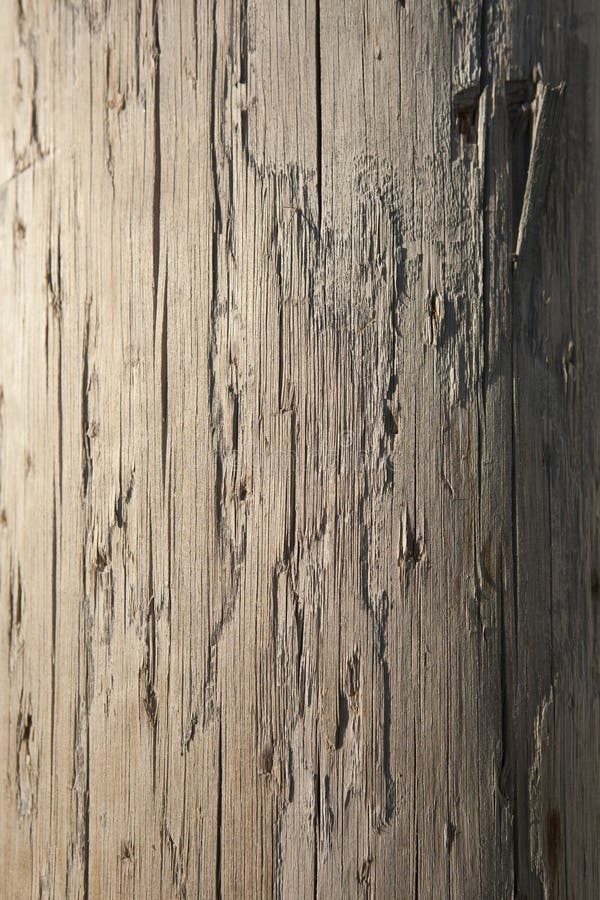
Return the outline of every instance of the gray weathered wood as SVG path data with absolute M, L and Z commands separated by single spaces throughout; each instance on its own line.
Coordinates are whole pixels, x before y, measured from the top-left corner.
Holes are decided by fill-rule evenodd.
M 210 0 L 3 0 L 0 21 L 0 863 L 2 897 L 159 897 L 596 898 L 600 881 L 600 429 L 600 318 L 598 300 L 600 117 L 599 14 L 595 0 Z

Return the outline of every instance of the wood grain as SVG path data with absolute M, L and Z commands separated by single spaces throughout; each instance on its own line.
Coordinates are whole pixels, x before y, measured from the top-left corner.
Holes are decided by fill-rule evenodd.
M 600 618 L 600 375 L 598 286 L 599 16 L 594 0 L 289 0 L 18 0 L 3 0 L 0 30 L 0 867 L 3 897 L 159 897 L 596 898 L 600 880 Z

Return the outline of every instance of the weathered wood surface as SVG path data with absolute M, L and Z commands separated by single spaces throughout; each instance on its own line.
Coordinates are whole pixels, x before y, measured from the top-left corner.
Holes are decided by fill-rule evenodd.
M 3 0 L 0 19 L 0 767 L 0 864 L 2 897 L 159 897 L 596 898 L 600 882 L 599 456 L 600 344 L 598 293 L 599 15 L 595 0 L 212 0 L 112 0 Z

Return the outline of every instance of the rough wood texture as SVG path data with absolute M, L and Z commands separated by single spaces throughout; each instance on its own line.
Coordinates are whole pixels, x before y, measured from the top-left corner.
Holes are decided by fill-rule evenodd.
M 600 139 L 597 0 L 152 0 L 3 0 L 0 21 L 0 727 L 0 864 L 2 897 L 597 898 L 600 881 L 600 430 L 600 317 L 597 276 Z

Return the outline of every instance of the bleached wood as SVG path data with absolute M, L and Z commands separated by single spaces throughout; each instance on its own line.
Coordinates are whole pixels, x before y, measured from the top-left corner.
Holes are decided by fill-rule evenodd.
M 3 0 L 0 31 L 0 896 L 30 897 L 596 898 L 600 881 L 599 500 L 600 315 L 598 306 L 599 14 L 594 0 L 223 0 Z

